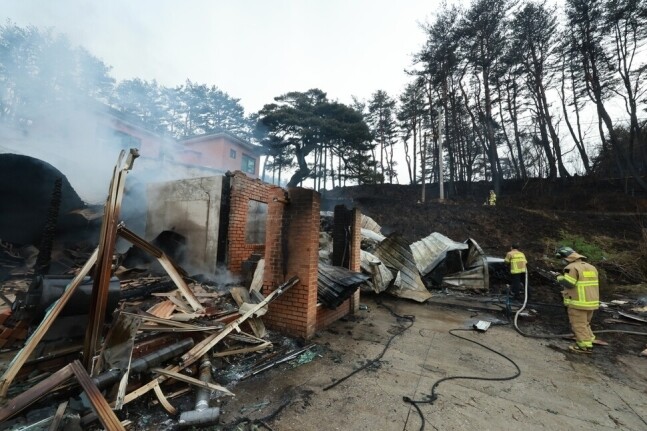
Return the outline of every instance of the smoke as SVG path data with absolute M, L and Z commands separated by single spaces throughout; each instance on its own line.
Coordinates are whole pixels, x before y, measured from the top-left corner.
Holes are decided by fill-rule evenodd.
M 108 73 L 110 68 L 81 48 L 71 47 L 65 37 L 31 27 L 25 29 L 9 24 L 0 27 L 0 146 L 0 153 L 12 153 L 33 157 L 51 165 L 63 174 L 81 199 L 89 205 L 102 205 L 108 197 L 110 183 L 120 151 L 139 147 L 141 157 L 136 160 L 127 178 L 120 219 L 125 221 L 128 228 L 146 238 L 146 223 L 148 210 L 160 202 L 147 202 L 147 185 L 153 182 L 162 182 L 180 179 L 221 175 L 222 171 L 183 164 L 178 161 L 178 148 L 174 139 L 150 133 L 139 119 L 112 108 L 107 103 L 115 89 L 114 80 Z M 236 282 L 235 278 L 224 270 L 210 276 L 222 283 Z M 118 252 L 124 252 L 127 246 L 121 240 L 117 246 Z M 41 211 L 32 206 L 29 212 Z M 160 232 L 148 232 L 153 236 Z M 190 268 L 201 272 L 202 268 Z M 34 182 L 39 180 L 33 175 Z
M 7 152 L 26 155 L 46 161 L 66 175 L 72 186 L 85 202 L 95 204 L 105 201 L 111 176 L 120 148 L 117 142 L 112 142 L 100 133 L 100 120 L 90 107 L 75 107 L 59 104 L 57 110 L 41 112 L 33 116 L 31 127 L 19 129 L 10 126 L 0 127 L 0 140 L 3 152 Z

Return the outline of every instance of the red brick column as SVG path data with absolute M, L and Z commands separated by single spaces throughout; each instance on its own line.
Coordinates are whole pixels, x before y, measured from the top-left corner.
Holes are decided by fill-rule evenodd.
M 315 334 L 317 311 L 317 293 L 320 195 L 312 190 L 293 188 L 289 190 L 287 199 L 283 190 L 278 189 L 270 192 L 266 233 L 266 259 L 264 275 L 264 291 L 266 295 L 278 285 L 295 275 L 299 277 L 300 282 L 270 304 L 268 313 L 263 317 L 264 322 L 271 328 L 288 334 L 306 339 L 310 338 Z

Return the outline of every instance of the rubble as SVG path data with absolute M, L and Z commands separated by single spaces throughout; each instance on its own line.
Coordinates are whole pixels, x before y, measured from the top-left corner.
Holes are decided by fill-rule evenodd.
M 268 334 L 261 318 L 267 311 L 267 305 L 299 282 L 299 277 L 292 277 L 265 296 L 260 293 L 263 277 L 263 260 L 259 261 L 249 290 L 239 285 L 228 289 L 236 305 L 230 305 L 224 293 L 197 282 L 187 283 L 188 274 L 159 247 L 145 240 L 118 222 L 126 175 L 138 154 L 132 150 L 127 159 L 122 151 L 115 169 L 103 217 L 99 245 L 92 253 L 71 252 L 74 262 L 85 261 L 70 277 L 35 274 L 33 261 L 23 273 L 24 278 L 17 282 L 15 269 L 34 259 L 39 253 L 19 254 L 10 242 L 2 241 L 0 265 L 11 268 L 2 276 L 13 280 L 3 284 L 0 339 L 6 348 L 26 337 L 28 327 L 35 325 L 23 347 L 16 352 L 8 351 L 12 361 L 4 365 L 0 385 L 0 395 L 4 400 L 0 413 L 0 421 L 10 427 L 25 422 L 18 416 L 42 399 L 57 406 L 50 416 L 38 420 L 39 425 L 61 426 L 67 417 L 76 415 L 81 426 L 86 426 L 97 420 L 107 429 L 123 429 L 130 424 L 128 420 L 121 421 L 114 412 L 151 390 L 169 415 L 180 413 L 168 400 L 187 390 L 165 394 L 168 382 L 182 383 L 198 389 L 195 410 L 181 412 L 179 425 L 191 426 L 217 421 L 219 408 L 207 406 L 213 393 L 217 397 L 234 395 L 229 389 L 212 381 L 211 360 L 225 360 L 229 357 L 242 357 L 272 349 L 273 343 L 264 339 Z M 151 267 L 120 267 L 114 258 L 117 237 L 129 242 L 153 258 L 166 273 L 163 277 L 149 276 Z M 81 390 L 90 404 L 68 402 L 60 397 L 76 397 Z M 68 316 L 81 330 L 75 333 L 62 323 Z M 191 376 L 195 362 L 201 362 L 201 378 Z M 248 324 L 254 335 L 242 332 L 242 324 Z M 37 373 L 27 381 L 23 379 L 28 372 Z M 44 345 L 57 347 L 51 353 Z M 110 330 L 102 336 L 106 322 Z M 85 345 L 79 343 L 85 334 Z M 360 275 L 360 282 L 368 278 Z

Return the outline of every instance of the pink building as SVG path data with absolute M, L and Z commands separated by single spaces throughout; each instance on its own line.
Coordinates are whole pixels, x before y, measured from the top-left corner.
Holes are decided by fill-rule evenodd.
M 102 117 L 104 131 L 100 133 L 107 146 L 113 148 L 116 141 L 120 149 L 138 148 L 142 159 L 147 159 L 153 163 L 157 161 L 167 167 L 174 164 L 194 168 L 212 175 L 219 172 L 224 173 L 228 171 L 241 171 L 251 178 L 258 178 L 259 168 L 259 147 L 254 145 L 227 132 L 221 132 L 185 138 L 178 141 L 155 133 L 144 127 L 138 118 L 110 109 Z
M 100 142 L 104 140 L 103 145 L 110 149 L 114 148 L 116 142 L 120 150 L 121 149 L 127 150 L 131 148 L 137 148 L 142 158 L 157 160 L 161 160 L 172 158 L 179 147 L 173 138 L 163 136 L 146 128 L 137 117 L 119 112 L 111 108 L 106 109 L 104 106 L 101 113 L 98 117 L 100 122 L 100 129 L 98 132 Z
M 176 161 L 224 171 L 233 171 L 240 170 L 250 177 L 258 179 L 259 159 L 257 147 L 227 132 L 220 132 L 212 134 L 191 137 L 179 141 L 179 152 L 176 156 Z

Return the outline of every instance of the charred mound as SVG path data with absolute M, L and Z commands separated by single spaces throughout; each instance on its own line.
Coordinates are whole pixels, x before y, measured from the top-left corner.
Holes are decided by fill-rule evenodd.
M 65 175 L 53 166 L 41 160 L 27 156 L 15 154 L 0 154 L 0 200 L 2 208 L 0 212 L 0 239 L 17 244 L 39 244 L 46 223 L 56 180 L 61 178 L 62 182 L 58 222 L 58 230 L 73 229 L 81 217 L 69 214 L 72 210 L 83 209 L 85 205 L 70 184 Z

